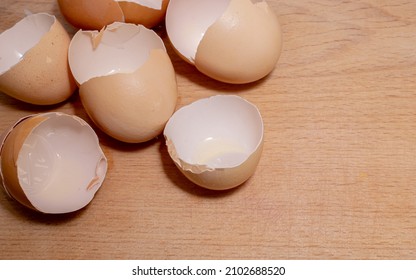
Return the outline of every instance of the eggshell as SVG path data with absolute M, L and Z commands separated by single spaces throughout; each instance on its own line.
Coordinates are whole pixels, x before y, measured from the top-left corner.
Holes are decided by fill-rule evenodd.
M 158 25 L 164 20 L 169 0 L 157 0 L 159 1 L 151 0 L 143 0 L 138 4 L 131 1 L 120 1 L 118 2 L 123 12 L 125 18 L 125 22 L 130 23 L 141 24 L 148 28 L 152 28 Z
M 161 133 L 165 124 L 174 111 L 177 99 L 175 77 L 173 68 L 170 65 L 170 61 L 163 50 L 152 50 L 149 58 L 145 64 L 136 71 L 132 73 L 122 73 L 109 76 L 94 78 L 83 84 L 80 89 L 81 100 L 89 115 L 102 130 L 111 136 L 119 140 L 132 143 L 143 142 L 150 140 Z
M 163 21 L 169 0 L 125 0 L 121 1 L 117 0 L 58 0 L 60 10 L 69 23 L 81 29 L 90 29 L 100 30 L 105 26 L 115 22 L 123 22 L 141 24 L 149 28 L 151 28 Z
M 168 36 L 179 55 L 188 62 L 195 65 L 198 70 L 210 77 L 223 82 L 239 84 L 254 82 L 268 75 L 275 67 L 279 59 L 282 47 L 281 29 L 276 15 L 265 1 L 253 3 L 249 0 L 229 0 L 211 1 L 195 0 L 191 2 L 184 0 L 171 0 L 167 10 L 166 19 L 166 25 Z
M 263 147 L 263 122 L 259 111 L 253 104 L 238 96 L 232 95 L 218 95 L 208 98 L 199 100 L 176 111 L 165 126 L 164 134 L 169 154 L 181 172 L 189 179 L 196 184 L 209 189 L 222 190 L 233 188 L 242 184 L 253 175 L 260 159 Z
M 0 91 L 22 101 L 38 105 L 49 105 L 61 102 L 69 98 L 76 89 L 76 85 L 69 68 L 68 63 L 68 49 L 70 41 L 69 35 L 60 23 L 54 16 L 43 13 L 29 15 L 17 23 L 17 24 L 0 35 L 0 60 L 2 61 L 0 65 Z
M 26 207 L 45 213 L 66 213 L 78 210 L 86 206 L 93 198 L 104 180 L 107 169 L 107 161 L 99 145 L 98 139 L 92 128 L 83 120 L 75 116 L 52 112 L 29 116 L 20 120 L 3 134 L 0 149 L 0 175 L 2 184 L 8 194 Z
M 175 71 L 161 39 L 155 32 L 143 26 L 123 23 L 113 23 L 100 32 L 92 31 L 78 31 L 72 40 L 69 53 L 70 65 L 76 79 L 80 86 L 79 94 L 83 105 L 91 119 L 107 134 L 118 140 L 131 143 L 138 143 L 147 141 L 159 135 L 163 130 L 165 124 L 175 110 L 177 99 L 177 88 Z
M 62 14 L 69 23 L 78 28 L 87 29 L 100 29 L 105 26 L 116 21 L 124 21 L 123 13 L 118 3 L 112 0 L 58 0 L 59 7 Z

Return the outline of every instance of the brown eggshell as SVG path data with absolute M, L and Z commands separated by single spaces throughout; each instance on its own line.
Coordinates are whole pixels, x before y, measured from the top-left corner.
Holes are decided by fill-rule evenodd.
M 237 84 L 253 82 L 262 78 L 271 72 L 274 68 L 279 58 L 281 52 L 282 44 L 280 25 L 276 16 L 266 2 L 259 2 L 253 5 L 250 0 L 242 0 L 238 1 L 232 0 L 229 6 L 223 15 L 211 26 L 208 29 L 201 41 L 196 52 L 195 63 L 196 68 L 203 73 L 217 80 L 229 83 Z
M 176 75 L 162 39 L 152 30 L 142 25 L 116 22 L 109 25 L 100 31 L 87 31 L 79 30 L 72 39 L 69 50 L 69 62 L 72 72 L 80 87 L 79 91 L 82 103 L 90 118 L 105 132 L 114 138 L 124 142 L 137 143 L 149 140 L 158 135 L 176 107 L 177 94 Z
M 150 52 L 148 60 L 142 66 L 132 73 L 120 73 L 112 75 L 93 78 L 84 83 L 80 87 L 80 95 L 82 103 L 92 120 L 105 132 L 111 136 L 121 141 L 135 143 L 148 141 L 161 133 L 165 124 L 175 109 L 177 97 L 177 87 L 174 69 L 170 60 L 166 52 L 160 49 L 155 49 Z
M 163 21 L 164 19 L 169 0 L 163 0 L 161 9 L 155 9 L 151 8 L 131 2 L 123 1 L 119 3 L 120 7 L 122 10 L 125 18 L 125 22 L 138 24 L 142 24 L 148 28 L 154 27 Z
M 20 150 L 23 145 L 25 140 L 30 133 L 38 124 L 44 120 L 43 118 L 23 118 L 16 123 L 8 132 L 4 137 L 0 151 L 0 171 L 3 187 L 8 194 L 25 206 L 34 210 L 36 209 L 27 198 L 20 186 L 15 164 L 17 160 Z M 7 141 L 3 141 L 6 139 L 7 137 Z
M 261 158 L 263 147 L 263 140 L 253 153 L 240 165 L 236 167 L 212 169 L 205 166 L 200 166 L 190 165 L 176 156 L 176 152 L 173 143 L 168 140 L 167 145 L 169 153 L 179 170 L 192 182 L 202 187 L 213 190 L 225 190 L 237 187 L 247 181 L 253 174 Z
M 98 30 L 111 23 L 118 21 L 124 21 L 123 11 L 121 9 L 118 3 L 112 0 L 58 0 L 59 7 L 62 14 L 69 23 L 78 28 L 87 29 L 94 29 Z
M 218 95 L 198 100 L 177 110 L 168 121 L 164 130 L 164 134 L 169 154 L 177 167 L 188 179 L 200 186 L 214 190 L 225 190 L 239 186 L 249 179 L 254 173 L 261 157 L 263 146 L 263 123 L 260 113 L 255 105 L 236 95 Z
M 266 76 L 273 70 L 279 58 L 282 47 L 281 29 L 276 15 L 265 1 L 253 3 L 249 0 L 220 0 L 214 1 L 196 0 L 192 1 L 182 0 L 171 0 L 167 9 L 166 18 L 166 26 L 167 34 L 175 50 L 182 59 L 195 66 L 201 72 L 210 77 L 220 81 L 235 84 L 240 84 L 253 82 Z
M 83 208 L 91 201 L 103 182 L 107 169 L 107 161 L 99 145 L 99 140 L 92 128 L 84 121 L 78 117 L 55 112 L 51 112 L 28 116 L 20 120 L 2 135 L 0 150 L 0 173 L 1 183 L 9 196 L 28 208 L 41 212 L 55 214 L 72 212 Z
M 149 28 L 151 28 L 163 21 L 169 0 L 163 0 L 161 7 L 161 9 L 151 8 L 139 3 L 142 1 L 128 1 L 100 0 L 58 0 L 59 6 L 62 13 L 69 23 L 78 28 L 93 30 L 100 30 L 105 26 L 115 22 L 121 22 L 141 24 Z
M 15 98 L 28 103 L 39 105 L 47 105 L 56 104 L 69 98 L 76 89 L 76 83 L 70 71 L 68 63 L 68 49 L 70 41 L 70 37 L 58 20 L 54 16 L 54 22 L 51 26 L 49 31 L 43 36 L 37 44 L 26 52 L 18 63 L 13 66 L 7 71 L 0 75 L 0 91 L 1 91 Z M 50 15 L 44 14 L 35 14 L 27 17 L 51 17 Z M 15 36 L 25 36 L 19 34 Z

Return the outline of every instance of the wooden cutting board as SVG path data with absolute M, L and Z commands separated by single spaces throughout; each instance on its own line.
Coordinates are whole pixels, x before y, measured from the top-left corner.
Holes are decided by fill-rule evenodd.
M 88 208 L 73 214 L 58 216 L 42 215 L 23 208 L 0 191 L 0 259 L 339 259 L 389 259 L 416 258 L 416 2 L 404 0 L 363 0 L 355 1 L 320 0 L 312 1 L 268 0 L 269 4 L 279 17 L 284 37 L 283 51 L 275 70 L 266 78 L 253 84 L 236 86 L 217 82 L 199 73 L 195 68 L 183 61 L 173 52 L 163 26 L 156 29 L 164 40 L 176 71 L 179 93 L 178 108 L 201 98 L 217 94 L 237 94 L 256 104 L 261 112 L 265 126 L 264 152 L 255 174 L 247 183 L 231 191 L 219 192 L 205 190 L 191 183 L 178 171 L 169 156 L 162 136 L 145 144 L 128 145 L 112 139 L 97 130 L 103 149 L 109 159 L 109 169 L 105 182 Z M 35 112 L 58 111 L 77 115 L 90 122 L 76 92 L 70 100 L 56 106 L 40 107 L 25 104 L 0 93 L 0 131 L 21 117 Z M 23 17 L 25 11 L 54 13 L 72 35 L 76 30 L 61 16 L 56 0 L 2 0 L 0 4 L 0 31 L 4 31 Z

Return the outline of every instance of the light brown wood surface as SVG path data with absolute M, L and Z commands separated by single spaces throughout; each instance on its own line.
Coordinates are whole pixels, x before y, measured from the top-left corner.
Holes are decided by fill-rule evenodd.
M 247 183 L 231 191 L 219 192 L 205 190 L 189 182 L 176 168 L 167 153 L 163 136 L 144 144 L 130 145 L 113 140 L 97 130 L 104 151 L 109 159 L 109 169 L 105 182 L 90 205 L 77 213 L 59 216 L 44 215 L 25 209 L 0 192 L 0 259 L 369 259 L 416 259 L 416 0 L 319 0 L 313 1 L 269 0 L 268 2 L 279 17 L 284 37 L 283 51 L 275 70 L 265 79 L 250 85 L 228 85 L 211 80 L 183 61 L 173 52 L 163 27 L 156 29 L 165 41 L 176 71 L 179 91 L 178 108 L 198 99 L 217 94 L 237 94 L 256 104 L 262 113 L 265 126 L 264 152 L 255 174 Z M 90 122 L 76 94 L 68 101 L 56 106 L 43 107 L 27 105 L 0 93 L 0 131 L 21 117 L 34 112 L 59 111 L 78 115 Z M 24 10 L 54 13 L 72 35 L 75 31 L 61 16 L 56 1 L 1 0 L 0 5 L 0 30 L 4 31 L 24 16 Z

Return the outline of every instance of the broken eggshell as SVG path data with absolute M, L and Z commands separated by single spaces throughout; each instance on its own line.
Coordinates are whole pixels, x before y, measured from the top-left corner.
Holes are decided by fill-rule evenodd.
M 58 0 L 59 7 L 63 15 L 69 23 L 78 28 L 85 29 L 92 29 L 99 30 L 105 26 L 114 22 L 123 22 L 141 24 L 149 28 L 155 27 L 158 24 L 163 21 L 169 0 Z
M 47 105 L 56 104 L 65 100 L 70 97 L 76 88 L 76 84 L 71 74 L 68 64 L 68 49 L 70 41 L 70 37 L 64 28 L 54 16 L 44 13 L 28 15 L 11 28 L 0 34 L 0 91 L 1 91 L 15 98 L 28 103 L 39 105 Z
M 78 117 L 65 114 L 52 112 L 28 116 L 20 120 L 9 129 L 4 132 L 0 140 L 0 176 L 3 187 L 10 196 L 25 206 L 40 212 L 54 214 L 69 213 L 80 209 L 88 205 L 104 181 L 107 169 L 107 160 L 99 145 L 99 140 L 93 129 L 84 121 Z
M 175 72 L 162 40 L 155 32 L 140 25 L 121 23 L 114 23 L 99 31 L 78 31 L 73 38 L 69 50 L 69 61 L 72 72 L 77 82 L 80 86 L 79 91 L 82 103 L 89 116 L 99 128 L 109 135 L 118 140 L 130 143 L 138 143 L 147 141 L 159 135 L 163 130 L 165 124 L 175 110 L 177 99 L 177 88 Z
M 212 97 L 199 100 L 176 111 L 165 126 L 164 134 L 169 154 L 181 172 L 189 179 L 196 184 L 209 189 L 218 190 L 229 189 L 240 185 L 253 175 L 260 159 L 263 145 L 263 123 L 260 113 L 255 105 L 238 96 L 232 95 L 218 95 Z
M 219 0 L 215 1 L 195 0 L 191 1 L 185 0 L 171 0 L 168 6 L 166 16 L 166 27 L 168 36 L 175 50 L 183 59 L 192 64 L 200 71 L 210 77 L 223 82 L 238 84 L 253 82 L 266 76 L 273 70 L 280 56 L 282 46 L 281 29 L 276 15 L 265 1 L 253 3 L 249 0 Z

